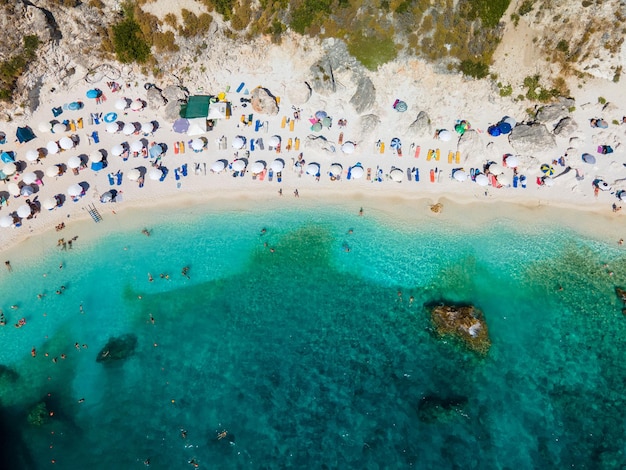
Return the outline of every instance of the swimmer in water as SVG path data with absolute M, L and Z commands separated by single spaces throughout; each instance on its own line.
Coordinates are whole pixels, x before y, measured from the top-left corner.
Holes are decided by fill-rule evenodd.
M 152 273 L 148 273 L 148 278 L 149 282 L 153 282 L 153 280 L 154 280 L 152 275 L 150 274 Z

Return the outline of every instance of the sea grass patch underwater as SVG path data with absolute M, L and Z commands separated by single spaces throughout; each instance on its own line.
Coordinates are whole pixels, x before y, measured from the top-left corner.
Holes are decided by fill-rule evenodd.
M 311 211 L 212 214 L 152 227 L 152 236 L 122 232 L 80 249 L 80 265 L 69 259 L 61 274 L 33 280 L 29 289 L 0 287 L 5 298 L 17 298 L 28 321 L 25 327 L 0 329 L 3 342 L 14 347 L 0 351 L 0 360 L 7 368 L 2 376 L 2 417 L 11 416 L 24 451 L 14 457 L 43 467 L 53 459 L 64 466 L 133 467 L 148 459 L 157 468 L 178 468 L 193 460 L 203 466 L 273 465 L 355 467 L 422 465 L 433 468 L 503 466 L 528 468 L 622 463 L 618 447 L 624 391 L 622 362 L 624 319 L 614 286 L 625 283 L 626 263 L 620 251 L 558 229 L 522 230 L 505 222 L 468 231 L 438 221 L 393 225 L 333 209 Z M 427 306 L 443 299 L 477 306 L 484 314 L 493 346 L 483 359 L 434 334 Z M 95 360 L 109 339 L 125 336 L 133 339 L 133 354 L 105 366 Z M 54 415 L 42 426 L 28 425 L 28 411 L 43 401 Z M 37 300 L 36 293 L 58 285 L 63 275 L 72 279 L 63 295 Z M 22 286 L 29 273 L 22 271 L 12 273 L 14 286 Z M 107 278 L 106 298 L 96 292 L 101 278 Z M 189 280 L 180 270 L 188 265 Z M 29 355 L 35 345 L 38 357 Z

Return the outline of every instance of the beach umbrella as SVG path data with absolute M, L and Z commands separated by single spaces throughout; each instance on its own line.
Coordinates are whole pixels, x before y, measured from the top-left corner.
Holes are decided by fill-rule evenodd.
M 40 122 L 38 125 L 38 130 L 41 132 L 50 132 L 51 130 L 51 126 L 50 122 Z
M 490 173 L 496 175 L 496 176 L 503 173 L 504 172 L 504 168 L 500 165 L 496 163 L 491 163 L 488 168 Z
M 86 97 L 94 99 L 99 97 L 103 93 L 98 89 L 91 89 L 86 92 Z
M 110 122 L 112 123 L 108 123 L 105 128 L 106 132 L 111 133 L 117 133 L 119 130 L 119 126 L 118 122 Z
M 246 139 L 242 136 L 237 136 L 233 139 L 232 146 L 234 149 L 238 150 L 244 147 L 246 143 Z
M 198 151 L 202 150 L 204 147 L 204 142 L 201 138 L 196 138 L 192 140 L 190 145 L 193 150 Z M 239 144 L 239 142 L 237 142 L 237 137 L 233 142 L 233 146 L 235 146 L 235 143 Z M 242 147 L 237 147 L 239 148 L 243 148 L 243 144 Z
M 606 181 L 602 180 L 597 180 L 595 183 L 598 188 L 603 191 L 608 191 L 612 188 L 611 187 Z
M 140 152 L 143 148 L 143 142 L 140 140 L 135 140 L 130 143 L 130 150 L 134 152 Z
M 132 102 L 130 108 L 134 111 L 138 111 L 144 108 L 144 104 L 141 100 L 137 99 Z
M 506 186 L 510 185 L 510 179 L 505 174 L 501 174 L 496 177 L 496 178 L 499 184 Z
M 623 190 L 618 193 L 618 198 L 622 201 L 626 202 L 626 190 Z
M 20 194 L 20 189 L 18 185 L 16 183 L 12 182 L 7 184 L 7 190 L 11 196 L 19 196 Z
M 56 165 L 54 165 L 47 168 L 45 174 L 49 177 L 55 177 L 59 175 L 59 172 L 60 168 Z
M 497 126 L 499 129 L 501 134 L 506 134 L 510 133 L 512 129 L 511 125 L 506 122 L 499 122 Z
M 396 182 L 400 182 L 403 180 L 404 176 L 404 172 L 397 168 L 395 168 L 390 171 L 389 175 L 391 180 Z
M 276 147 L 280 144 L 281 140 L 281 138 L 277 135 L 273 135 L 268 141 L 268 145 L 272 147 Z
M 115 109 L 122 111 L 126 109 L 128 106 L 128 100 L 125 98 L 119 98 L 115 103 Z
M 78 184 L 74 184 L 70 186 L 69 186 L 67 190 L 68 195 L 72 197 L 76 197 L 81 195 L 83 191 L 82 187 Z
M 101 203 L 108 203 L 112 201 L 113 199 L 113 194 L 111 191 L 107 191 L 101 195 L 100 200 Z
M 262 172 L 265 168 L 265 163 L 261 161 L 256 161 L 250 166 L 250 170 L 253 174 L 257 174 Z
M 271 163 L 270 167 L 273 171 L 278 172 L 282 171 L 284 168 L 284 161 L 280 159 L 276 159 Z
M 163 173 L 161 169 L 157 168 L 151 168 L 148 174 L 149 178 L 156 181 L 161 179 L 163 175 Z
M 69 158 L 67 162 L 67 166 L 71 169 L 75 169 L 80 167 L 82 162 L 80 158 L 77 156 L 73 156 Z
M 343 169 L 342 165 L 338 163 L 335 163 L 330 166 L 330 170 L 329 170 L 331 175 L 338 176 L 342 174 Z
M 68 109 L 71 110 L 78 110 L 82 108 L 83 106 L 84 105 L 80 102 L 71 102 L 70 104 L 69 102 Z
M 27 197 L 31 196 L 34 192 L 34 191 L 33 187 L 29 185 L 26 185 L 21 188 L 20 193 L 21 196 Z
M 322 123 L 318 121 L 319 122 L 315 122 L 311 127 L 311 130 L 317 132 L 321 131 L 323 126 L 322 127 Z
M 326 117 L 321 120 L 321 124 L 325 127 L 330 127 L 332 123 L 332 119 L 330 117 Z
M 501 122 L 506 123 L 512 128 L 517 124 L 516 120 L 513 118 L 508 116 L 504 116 L 501 121 Z
M 67 131 L 67 127 L 64 123 L 58 122 L 52 126 L 52 132 L 55 133 L 62 133 Z
M 7 228 L 12 226 L 13 224 L 13 219 L 11 216 L 7 215 L 0 217 L 0 227 Z
M 103 119 L 105 123 L 112 123 L 116 121 L 118 116 L 117 113 L 113 112 L 108 112 L 110 113 L 105 114 L 104 119 Z
M 42 203 L 42 207 L 47 210 L 52 210 L 56 208 L 58 204 L 58 202 L 55 197 L 54 199 L 53 197 L 45 199 Z
M 157 145 L 153 145 L 149 150 L 150 158 L 154 158 L 158 157 L 163 154 L 163 147 L 159 144 L 155 144 Z
M 358 165 L 352 167 L 350 171 L 351 177 L 355 179 L 359 179 L 362 178 L 364 174 L 364 170 L 362 166 Z
M 438 138 L 441 140 L 446 142 L 451 140 L 452 138 L 452 133 L 446 129 L 443 129 L 438 131 Z
M 551 176 L 554 175 L 554 169 L 551 165 L 547 164 L 542 164 L 540 168 L 543 173 L 547 176 Z
M 408 107 L 406 103 L 406 102 L 399 100 L 395 103 L 394 108 L 395 110 L 399 112 L 403 112 L 407 111 Z
M 127 176 L 128 180 L 132 181 L 136 181 L 140 178 L 141 174 L 141 173 L 138 168 L 133 168 L 135 169 L 132 169 L 127 172 Z
M 188 119 L 182 118 L 178 118 L 173 124 L 173 130 L 178 133 L 185 133 L 188 131 L 189 127 L 190 124 Z
M 13 152 L 7 152 L 3 151 L 0 155 L 0 160 L 5 163 L 15 162 L 15 159 L 13 155 Z
M 118 144 L 111 148 L 111 154 L 114 156 L 120 156 L 124 153 L 124 149 L 122 145 L 120 144 Z
M 153 132 L 154 130 L 154 124 L 151 122 L 145 122 L 141 124 L 141 131 L 145 134 L 149 134 Z
M 25 157 L 26 159 L 31 162 L 36 161 L 39 157 L 39 153 L 37 150 L 31 149 L 27 151 L 26 150 Z
M 317 111 L 315 114 L 316 119 L 321 120 L 327 117 L 328 115 L 326 111 L 320 110 L 321 111 Z
M 468 176 L 466 172 L 463 170 L 456 170 L 453 174 L 453 178 L 458 181 L 463 182 L 461 181 L 466 181 Z
M 2 168 L 2 172 L 7 176 L 10 176 L 16 173 L 17 169 L 15 163 L 9 162 L 10 163 L 6 163 Z
M 501 135 L 501 133 L 500 128 L 496 125 L 492 125 L 488 127 L 488 134 L 495 137 Z
M 319 173 L 320 169 L 320 165 L 316 163 L 309 163 L 306 168 L 306 173 L 310 175 L 317 176 Z
M 545 177 L 543 180 L 543 184 L 546 186 L 550 187 L 554 186 L 555 181 L 553 178 L 549 177 Z
M 481 173 L 475 177 L 475 181 L 478 185 L 483 187 L 488 186 L 489 182 L 489 179 L 485 174 Z
M 46 146 L 46 148 L 49 154 L 57 154 L 59 151 L 60 150 L 58 144 L 54 141 L 49 141 Z
M 391 148 L 397 149 L 401 148 L 401 141 L 399 138 L 395 137 L 391 140 L 391 145 L 390 143 Z
M 27 185 L 29 185 L 33 183 L 38 179 L 37 175 L 33 172 L 27 172 L 22 175 L 22 181 Z
M 246 165 L 245 161 L 243 160 L 234 160 L 231 165 L 232 170 L 237 171 L 242 171 L 245 169 Z
M 518 158 L 516 156 L 512 155 L 509 155 L 505 158 L 506 166 L 512 168 L 516 168 L 519 164 Z
M 93 151 L 89 156 L 90 161 L 93 163 L 97 163 L 102 161 L 103 157 L 102 153 L 99 151 Z
M 595 164 L 596 162 L 596 158 L 592 155 L 588 153 L 583 153 L 582 156 L 582 160 L 586 163 L 591 164 Z
M 62 149 L 67 150 L 68 150 L 74 147 L 74 143 L 72 139 L 66 136 L 62 137 L 59 141 L 59 145 Z
M 215 161 L 211 166 L 211 171 L 218 173 L 224 170 L 226 165 L 225 164 L 224 160 L 217 160 L 219 161 Z
M 23 204 L 18 207 L 16 212 L 19 218 L 26 218 L 30 216 L 32 212 L 30 206 L 27 204 Z
M 346 154 L 350 154 L 354 153 L 356 147 L 354 143 L 352 142 L 345 142 L 342 146 L 341 148 L 342 152 Z
M 136 130 L 135 125 L 132 123 L 126 123 L 123 128 L 122 131 L 124 135 L 132 135 Z

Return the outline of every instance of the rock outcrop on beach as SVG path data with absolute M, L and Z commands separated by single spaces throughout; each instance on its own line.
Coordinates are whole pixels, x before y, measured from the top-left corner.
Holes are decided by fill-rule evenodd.
M 418 114 L 415 120 L 411 124 L 408 129 L 406 133 L 407 137 L 424 138 L 429 138 L 433 135 L 433 131 L 431 122 L 430 118 L 426 112 L 422 110 Z
M 365 76 L 361 76 L 357 82 L 357 88 L 350 100 L 350 104 L 354 107 L 357 113 L 361 114 L 369 110 L 374 106 L 376 99 L 376 90 L 371 80 Z
M 485 155 L 485 146 L 479 134 L 474 129 L 469 129 L 460 136 L 457 149 L 460 151 L 463 156 L 464 160 L 472 159 L 481 156 Z
M 276 99 L 269 90 L 261 87 L 256 87 L 251 93 L 251 106 L 255 112 L 272 116 L 278 114 L 279 110 L 278 104 Z
M 138 341 L 137 336 L 133 334 L 128 334 L 117 337 L 111 337 L 106 344 L 97 355 L 96 362 L 107 363 L 114 362 L 126 359 L 134 354 Z
M 556 141 L 553 134 L 551 134 L 545 125 L 537 123 L 532 123 L 528 124 L 519 124 L 515 126 L 509 135 L 509 143 L 517 153 L 526 154 L 531 154 L 539 152 L 543 152 L 556 148 Z
M 570 114 L 570 109 L 575 106 L 575 101 L 570 98 L 561 98 L 558 102 L 540 107 L 536 114 L 536 120 L 542 123 L 545 123 L 562 119 Z
M 367 114 L 359 117 L 357 128 L 358 138 L 364 138 L 373 135 L 380 124 L 381 120 L 379 116 L 372 114 Z
M 451 336 L 456 338 L 470 350 L 475 352 L 483 356 L 487 354 L 491 345 L 486 322 L 483 313 L 473 306 L 438 305 L 430 309 L 431 315 L 431 319 L 439 336 Z
M 578 125 L 574 119 L 568 116 L 561 119 L 556 125 L 554 129 L 554 134 L 561 137 L 567 137 L 571 135 L 578 130 Z

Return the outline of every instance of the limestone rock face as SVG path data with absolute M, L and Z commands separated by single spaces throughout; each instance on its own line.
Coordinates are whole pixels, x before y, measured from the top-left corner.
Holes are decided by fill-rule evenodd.
M 251 96 L 251 105 L 254 111 L 261 114 L 274 115 L 278 114 L 279 110 L 276 98 L 272 95 L 270 91 L 266 89 L 261 87 L 257 87 L 252 91 Z
M 337 150 L 333 142 L 329 142 L 326 138 L 320 135 L 308 135 L 304 141 L 305 148 L 314 149 L 317 151 L 322 151 L 328 153 L 333 153 Z
M 379 116 L 372 114 L 367 114 L 359 117 L 357 128 L 359 132 L 359 138 L 361 139 L 369 137 L 373 135 L 375 131 L 378 127 L 381 121 Z
M 441 336 L 452 336 L 458 339 L 469 349 L 483 356 L 487 354 L 491 345 L 486 322 L 482 313 L 473 306 L 462 306 L 440 305 L 431 309 L 431 319 L 436 329 L 437 333 Z
M 417 138 L 431 138 L 433 134 L 433 131 L 430 119 L 428 115 L 425 111 L 420 111 L 417 116 L 415 120 L 409 127 L 406 134 L 407 136 L 411 136 Z
M 518 124 L 513 129 L 509 135 L 509 142 L 517 153 L 526 154 L 531 154 L 556 148 L 556 142 L 554 137 L 543 124 Z
M 184 89 L 178 86 L 171 85 L 164 88 L 160 93 L 163 98 L 168 102 L 177 101 L 181 100 L 182 101 L 187 101 L 189 93 Z
M 578 128 L 578 124 L 570 117 L 565 117 L 560 120 L 557 124 L 554 129 L 554 134 L 563 137 L 569 136 L 575 132 Z
M 484 155 L 485 151 L 485 146 L 482 141 L 479 134 L 474 129 L 469 129 L 460 136 L 458 143 L 458 151 L 460 151 L 464 160 L 471 159 Z
M 147 90 L 147 105 L 149 109 L 159 109 L 166 105 L 168 101 L 164 97 L 159 89 L 155 87 L 153 87 Z
M 299 106 L 304 105 L 311 98 L 312 90 L 308 82 L 301 82 L 295 83 L 289 87 L 288 94 L 289 99 L 294 105 Z
M 376 90 L 371 80 L 367 76 L 363 76 L 358 79 L 357 88 L 350 100 L 350 104 L 352 104 L 356 111 L 360 114 L 372 108 L 375 103 L 376 97 Z
M 114 362 L 125 359 L 133 355 L 136 348 L 138 340 L 136 335 L 132 334 L 128 334 L 117 337 L 111 337 L 106 344 L 98 354 L 96 361 L 97 362 L 107 363 Z
M 562 98 L 556 103 L 548 105 L 542 107 L 537 111 L 536 116 L 537 121 L 542 122 L 547 122 L 554 121 L 560 119 L 569 115 L 569 108 L 575 106 L 575 101 L 570 98 Z

